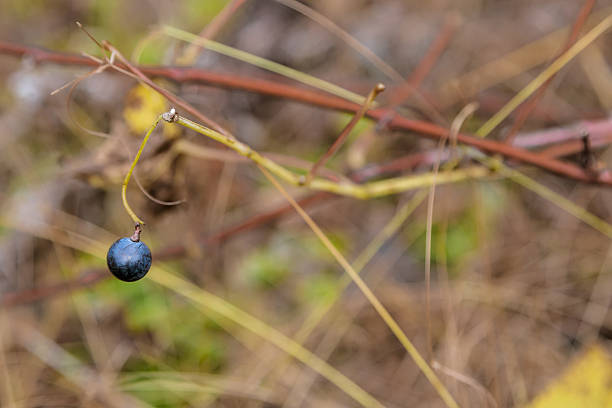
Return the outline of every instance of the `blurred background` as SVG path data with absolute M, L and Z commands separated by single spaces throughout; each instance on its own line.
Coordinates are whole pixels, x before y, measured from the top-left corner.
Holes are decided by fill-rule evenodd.
M 106 55 L 76 24 L 78 20 L 97 41 L 107 40 L 133 65 L 176 67 L 147 75 L 253 148 L 300 173 L 308 170 L 330 147 L 353 115 L 321 103 L 298 100 L 314 88 L 209 49 L 202 50 L 159 32 L 164 24 L 210 38 L 365 96 L 378 81 L 388 86 L 377 103 L 410 119 L 431 123 L 447 129 L 467 103 L 478 102 L 478 109 L 463 122 L 462 131 L 472 135 L 572 43 L 612 13 L 610 1 L 362 0 L 313 1 L 307 4 L 286 0 L 89 1 L 85 0 L 32 1 L 0 0 L 0 405 L 4 407 L 281 407 L 359 407 L 355 388 L 388 407 L 432 407 L 447 406 L 355 284 L 347 285 L 343 269 L 257 167 L 215 142 L 172 123 L 159 126 L 146 147 L 127 191 L 135 212 L 147 222 L 142 238 L 153 251 L 153 269 L 143 280 L 128 284 L 114 279 L 105 267 L 106 250 L 117 238 L 131 235 L 134 225 L 121 203 L 121 183 L 148 127 L 172 105 L 157 92 L 110 68 L 84 78 Z M 510 160 L 505 162 L 602 220 L 597 230 L 543 196 L 499 176 L 436 186 L 431 224 L 431 256 L 427 257 L 428 188 L 364 200 L 287 186 L 386 307 L 461 407 L 611 406 L 612 363 L 607 359 L 612 343 L 610 230 L 612 196 L 609 187 L 583 183 Z M 595 172 L 610 164 L 612 133 L 612 34 L 603 34 L 556 75 L 522 124 L 512 114 L 487 137 L 556 157 Z M 419 132 L 389 128 L 384 122 L 362 118 L 320 175 L 364 181 L 432 172 L 439 158 L 443 166 L 450 154 Z M 339 386 L 316 370 L 317 362 L 299 351 L 298 342 L 355 384 Z M 267 94 L 270 83 L 292 86 L 298 96 Z M 181 79 L 186 66 L 209 77 Z M 428 259 L 432 260 L 429 296 L 425 279 Z M 580 137 L 587 131 L 590 149 L 585 152 Z M 262 91 L 242 89 L 265 80 Z M 244 81 L 227 83 L 210 73 Z M 464 158 L 459 167 L 476 165 Z

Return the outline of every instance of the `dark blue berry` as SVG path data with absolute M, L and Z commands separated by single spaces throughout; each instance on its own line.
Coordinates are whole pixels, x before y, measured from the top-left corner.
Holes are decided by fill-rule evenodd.
M 125 237 L 114 242 L 107 254 L 107 264 L 109 269 L 115 277 L 123 281 L 132 282 L 143 278 L 150 269 L 152 260 L 151 252 L 147 245 L 140 241 L 136 234 L 131 238 Z M 138 238 L 135 242 L 134 237 Z

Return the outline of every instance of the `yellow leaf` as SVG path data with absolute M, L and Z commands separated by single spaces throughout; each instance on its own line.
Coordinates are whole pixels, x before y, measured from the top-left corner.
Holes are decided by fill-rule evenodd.
M 129 128 L 133 133 L 140 134 L 145 133 L 160 114 L 168 110 L 168 105 L 164 97 L 154 90 L 142 84 L 138 84 L 131 89 L 126 96 L 123 116 Z M 179 128 L 170 124 L 164 123 L 164 135 L 168 137 L 173 137 L 178 134 Z
M 607 408 L 612 407 L 612 363 L 609 356 L 601 346 L 592 346 L 582 357 L 567 367 L 563 375 L 552 383 L 547 389 L 533 400 L 526 408 Z

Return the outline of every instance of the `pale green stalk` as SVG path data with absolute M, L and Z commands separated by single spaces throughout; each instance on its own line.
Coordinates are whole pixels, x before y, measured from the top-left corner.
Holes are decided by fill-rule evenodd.
M 332 243 L 320 228 L 302 208 L 287 192 L 282 186 L 270 173 L 260 166 L 259 168 L 268 179 L 281 193 L 294 208 L 323 244 L 347 273 L 361 291 L 405 349 L 422 372 L 438 393 L 446 405 L 450 408 L 458 408 L 459 406 L 450 393 L 412 343 L 392 316 L 350 264 Z
M 227 56 L 295 80 L 302 83 L 324 91 L 361 105 L 365 102 L 365 97 L 354 93 L 332 83 L 312 76 L 292 68 L 226 45 L 199 36 L 177 28 L 169 26 L 163 26 L 163 32 L 169 36 L 187 42 L 204 47 L 207 49 Z

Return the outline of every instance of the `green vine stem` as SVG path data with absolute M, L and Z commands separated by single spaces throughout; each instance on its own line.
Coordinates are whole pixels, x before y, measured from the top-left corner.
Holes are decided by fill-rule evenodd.
M 432 173 L 423 173 L 425 174 L 399 177 L 362 184 L 357 184 L 346 181 L 334 181 L 318 177 L 312 180 L 308 186 L 309 188 L 362 199 L 374 198 L 423 187 L 430 185 L 435 177 Z M 270 159 L 261 155 L 249 146 L 235 139 L 228 137 L 179 115 L 172 110 L 162 115 L 164 120 L 181 125 L 213 139 L 231 148 L 239 154 L 248 158 L 260 165 L 276 176 L 287 182 L 296 186 L 305 186 L 305 177 L 286 169 Z M 474 178 L 481 178 L 492 174 L 490 170 L 482 166 L 473 166 L 438 175 L 435 184 L 456 182 Z
M 485 166 L 472 166 L 450 171 L 435 175 L 431 172 L 415 175 L 398 177 L 361 184 L 357 184 L 345 180 L 337 181 L 316 177 L 306 185 L 306 177 L 302 174 L 295 173 L 260 154 L 247 145 L 230 136 L 225 135 L 181 116 L 173 109 L 159 116 L 148 131 L 123 183 L 122 196 L 124 207 L 135 223 L 145 224 L 129 206 L 126 197 L 127 186 L 131 175 L 150 136 L 160 120 L 178 124 L 221 143 L 258 164 L 279 178 L 295 186 L 303 187 L 361 199 L 370 199 L 429 186 L 434 182 L 438 185 L 488 177 L 495 174 Z

